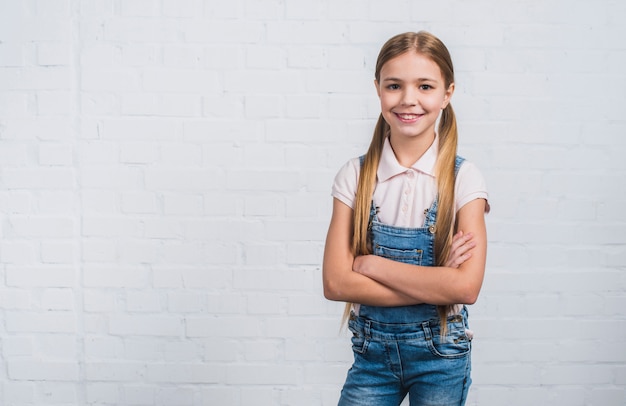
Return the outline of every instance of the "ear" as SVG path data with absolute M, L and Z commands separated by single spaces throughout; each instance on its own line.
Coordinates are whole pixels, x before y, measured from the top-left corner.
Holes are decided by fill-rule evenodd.
M 445 109 L 450 102 L 450 101 L 455 89 L 455 84 L 453 83 L 451 83 L 446 91 L 444 95 L 444 100 L 442 105 L 442 109 Z
M 381 96 L 379 84 L 377 80 L 375 78 L 374 83 L 378 97 L 380 98 Z

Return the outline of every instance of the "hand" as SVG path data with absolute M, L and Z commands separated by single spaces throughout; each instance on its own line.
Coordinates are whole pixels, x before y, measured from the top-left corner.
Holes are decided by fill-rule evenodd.
M 372 255 L 361 255 L 363 256 L 358 256 L 354 258 L 353 266 L 352 271 L 356 272 L 366 276 L 370 276 L 370 271 L 375 269 L 375 262 L 379 257 Z
M 464 234 L 463 231 L 458 231 L 453 237 L 448 258 L 445 264 L 446 267 L 457 268 L 471 257 L 471 251 L 475 246 L 476 244 L 473 239 L 473 234 L 471 233 Z

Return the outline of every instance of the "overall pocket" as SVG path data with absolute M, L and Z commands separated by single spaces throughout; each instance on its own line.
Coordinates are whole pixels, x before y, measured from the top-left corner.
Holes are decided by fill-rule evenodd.
M 349 329 L 353 334 L 351 338 L 352 348 L 354 352 L 362 355 L 367 351 L 368 341 L 363 330 L 359 329 L 355 321 L 349 320 L 348 325 Z
M 419 249 L 397 249 L 385 247 L 378 244 L 374 244 L 374 254 L 394 261 L 401 262 L 409 264 L 418 265 L 422 265 L 422 260 L 423 250 Z
M 459 314 L 448 317 L 447 324 L 447 335 L 441 336 L 439 323 L 427 322 L 422 325 L 426 336 L 427 344 L 428 348 L 435 356 L 448 359 L 467 357 L 471 350 L 471 341 L 467 334 L 463 316 Z

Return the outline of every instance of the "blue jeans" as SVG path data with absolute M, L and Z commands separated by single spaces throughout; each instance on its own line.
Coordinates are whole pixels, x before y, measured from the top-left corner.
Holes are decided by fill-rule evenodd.
M 471 382 L 470 374 L 471 366 L 470 358 L 471 343 L 466 335 L 467 323 L 467 311 L 465 307 L 460 314 L 448 317 L 448 332 L 445 337 L 440 337 L 440 323 L 436 317 L 416 323 L 383 323 L 352 315 L 348 325 L 353 334 L 352 343 L 355 360 L 342 390 L 339 406 L 398 406 L 409 393 L 410 406 L 441 406 L 464 405 Z

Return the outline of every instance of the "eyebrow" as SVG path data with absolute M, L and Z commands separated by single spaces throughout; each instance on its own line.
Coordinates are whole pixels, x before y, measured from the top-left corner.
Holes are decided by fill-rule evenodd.
M 403 82 L 403 80 L 398 78 L 393 77 L 389 77 L 387 78 L 383 78 L 383 81 L 386 81 Z M 437 82 L 437 80 L 430 78 L 418 78 L 417 81 L 420 82 Z

